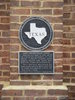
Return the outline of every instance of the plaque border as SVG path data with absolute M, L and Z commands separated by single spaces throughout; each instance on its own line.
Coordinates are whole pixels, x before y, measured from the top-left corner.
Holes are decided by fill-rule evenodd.
M 26 18 L 20 26 L 19 31 L 19 39 L 23 47 L 24 46 L 26 49 L 31 50 L 36 50 L 34 51 L 39 50 L 37 51 L 42 50 L 43 50 L 47 48 L 51 43 L 53 39 L 54 35 L 54 33 L 51 25 L 50 22 L 49 22 L 43 17 L 35 16 L 31 16 L 33 17 Z M 49 38 L 48 42 L 43 46 L 39 47 L 40 48 L 35 48 L 27 45 L 24 41 L 21 35 L 22 31 L 23 28 L 26 23 L 31 20 L 35 18 L 36 19 L 38 19 L 44 21 L 48 26 L 52 34 L 51 35 Z
M 55 71 L 54 66 L 54 51 L 19 51 L 18 54 L 18 74 L 21 75 L 47 75 L 54 74 Z M 20 66 L 19 61 L 19 53 L 21 52 L 28 52 L 26 53 L 31 52 L 52 52 L 53 54 L 53 72 L 49 73 L 20 73 L 20 69 L 19 64 Z

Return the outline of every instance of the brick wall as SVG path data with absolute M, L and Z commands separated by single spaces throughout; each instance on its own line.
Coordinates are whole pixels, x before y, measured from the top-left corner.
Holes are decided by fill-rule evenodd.
M 63 17 L 64 31 L 63 36 L 65 41 L 63 41 L 63 47 L 64 53 L 63 66 L 64 78 L 64 82 L 67 86 L 68 85 L 69 92 L 69 96 L 70 100 L 74 100 L 75 98 L 75 0 L 64 0 L 64 19 Z
M 11 0 L 11 9 L 10 6 L 10 0 L 0 0 L 0 83 L 7 84 L 9 83 L 9 77 L 10 79 L 10 84 L 13 85 L 62 85 L 63 81 L 64 80 L 64 82 L 67 86 L 68 85 L 69 92 L 69 96 L 70 100 L 74 100 L 75 96 L 75 74 L 75 32 L 74 34 L 75 30 L 75 0 L 64 0 L 64 13 L 62 12 L 63 10 L 62 5 L 63 7 L 63 0 L 34 0 L 36 1 L 30 0 Z M 54 31 L 54 37 L 53 41 L 49 47 L 45 50 L 54 50 L 55 54 L 55 74 L 53 75 L 40 75 L 36 76 L 32 75 L 20 76 L 18 73 L 18 51 L 20 50 L 24 51 L 23 50 L 27 51 L 21 44 L 18 38 L 19 37 L 18 34 L 19 28 L 23 21 L 30 16 L 39 16 L 43 17 L 48 20 L 51 24 Z M 10 29 L 10 34 L 9 33 L 9 27 Z M 63 18 L 63 22 L 62 23 L 62 18 Z M 63 24 L 64 22 L 64 26 L 63 28 Z M 63 78 L 63 74 L 64 75 L 64 79 Z M 10 36 L 10 38 L 9 39 L 9 34 Z M 8 24 L 11 23 L 11 25 Z M 64 29 L 64 34 L 63 32 Z M 63 58 L 64 55 L 64 60 Z M 8 13 L 10 12 L 10 14 Z M 10 17 L 8 16 L 10 15 Z M 15 40 L 15 44 L 14 42 Z M 11 54 L 10 52 L 11 50 Z M 10 59 L 10 63 L 9 61 Z M 10 8 L 10 11 L 9 10 Z M 63 17 L 64 16 L 64 19 Z M 64 74 L 63 73 L 64 71 Z
M 63 74 L 62 70 L 63 66 L 61 65 L 63 65 L 62 60 L 63 62 L 63 47 L 62 49 L 63 45 L 63 24 L 62 20 L 63 14 L 63 0 L 50 0 L 46 1 L 44 0 L 40 1 L 40 0 L 35 1 L 31 0 L 33 1 L 27 0 L 28 1 L 24 0 L 19 0 L 21 1 L 17 0 L 18 1 L 13 0 L 15 1 L 11 1 L 10 14 L 10 24 L 11 22 L 10 29 L 10 79 L 11 85 L 61 85 L 63 80 Z M 25 19 L 30 17 L 33 16 L 38 16 L 43 17 L 51 23 L 54 33 L 54 36 L 53 41 L 50 46 L 46 49 L 47 50 L 45 51 L 50 50 L 48 51 L 53 50 L 55 54 L 54 63 L 54 65 L 55 71 L 53 75 L 20 75 L 18 72 L 18 51 L 27 51 L 26 48 L 24 48 L 21 44 L 19 40 L 19 38 L 18 34 L 20 25 L 22 24 Z
M 64 44 L 63 47 L 64 45 L 64 62 L 63 60 L 64 64 L 63 62 L 64 68 L 63 67 L 64 73 L 64 82 L 67 83 L 75 83 L 75 4 L 74 0 L 64 0 L 64 16 L 63 20 L 64 26 L 64 33 L 63 34 L 65 42 L 63 40 Z
M 10 6 L 10 0 L 0 0 L 0 83 L 4 83 L 5 85 L 8 84 L 9 78 L 10 73 L 9 75 L 10 71 L 9 73 L 9 64 L 10 66 L 9 61 L 9 57 L 10 59 L 9 55 L 10 53 L 9 54 L 10 48 L 9 50 L 10 46 L 9 48 L 9 41 L 10 43 L 9 38 L 9 33 L 10 23 L 9 25 L 10 21 L 10 16 L 9 18 L 10 10 L 9 12 Z

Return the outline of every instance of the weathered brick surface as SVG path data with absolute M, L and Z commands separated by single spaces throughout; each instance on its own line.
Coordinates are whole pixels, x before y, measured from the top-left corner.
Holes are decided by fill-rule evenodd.
M 10 11 L 8 10 L 10 10 L 9 6 L 10 4 L 10 0 L 0 0 L 0 83 L 2 83 L 7 84 L 9 80 L 9 75 L 10 77 L 9 72 L 9 68 L 10 70 L 9 65 L 10 65 L 9 62 L 10 56 L 9 58 L 10 54 L 9 48 L 11 47 L 8 47 L 8 46 L 10 42 L 9 35 L 10 23 L 10 19 L 9 14 L 10 16 Z
M 74 18 L 75 14 L 74 16 L 75 12 L 74 14 L 75 6 L 75 1 L 74 3 L 75 0 L 64 0 L 64 17 L 63 15 L 64 19 L 63 17 L 64 31 L 63 36 L 65 40 L 69 40 L 65 43 L 63 40 L 64 46 L 63 44 L 64 53 L 64 57 L 63 55 L 64 59 L 64 63 L 63 61 L 64 68 L 63 66 L 64 78 L 64 83 L 69 85 L 68 87 L 69 91 L 69 100 L 74 100 L 75 98 L 75 91 L 71 88 L 75 88 L 75 86 L 70 85 L 68 84 L 75 84 L 75 73 L 74 68 L 75 70 L 74 66 L 75 68 L 75 55 L 74 57 L 75 49 L 75 44 L 74 46 L 75 42 L 74 40 L 75 36 L 75 32 L 74 28 L 75 24 L 75 16 Z
M 59 84 L 61 85 L 63 81 L 64 80 L 64 83 L 68 84 L 71 83 L 75 83 L 75 42 L 75 4 L 75 0 L 64 0 L 64 9 L 63 6 L 63 0 L 34 0 L 11 0 L 11 3 L 10 0 L 0 0 L 0 82 L 5 82 L 5 85 L 9 80 L 9 76 L 11 80 L 10 83 L 13 85 L 59 85 Z M 39 75 L 33 76 L 35 75 L 28 76 L 30 75 L 22 76 L 24 75 L 20 76 L 18 73 L 18 51 L 23 50 L 27 51 L 26 50 L 21 44 L 18 38 L 19 37 L 18 34 L 19 28 L 21 24 L 25 19 L 30 17 L 31 16 L 39 16 L 43 17 L 48 20 L 51 24 L 54 31 L 54 37 L 53 41 L 49 47 L 45 50 L 53 50 L 55 53 L 55 60 L 54 58 L 55 65 L 54 63 L 55 69 L 55 74 L 53 75 Z M 70 88 L 69 93 L 70 100 L 71 100 L 74 98 L 74 94 L 75 92 L 71 90 L 73 88 Z M 3 100 L 11 100 L 11 98 L 9 97 L 7 98 L 3 98 Z M 43 98 L 37 98 L 35 99 L 40 100 L 45 99 Z M 24 99 L 30 100 L 32 99 L 28 98 L 28 97 Z M 15 100 L 19 99 L 17 97 L 13 99 Z M 44 98 L 46 99 L 50 99 L 53 100 L 55 99 L 48 98 Z M 11 6 L 11 11 L 10 8 L 10 4 Z M 9 31 L 10 28 L 10 33 Z M 10 74 L 9 72 L 10 69 Z M 23 99 L 25 98 L 20 98 Z M 32 100 L 34 99 L 33 97 Z M 59 99 L 62 100 L 64 99 Z M 62 21 L 63 19 L 63 23 Z M 10 23 L 11 21 L 11 25 Z M 10 39 L 9 37 L 10 35 Z M 63 65 L 63 69 L 62 67 Z M 63 78 L 64 75 L 64 79 Z M 69 87 L 71 87 L 70 85 Z
M 43 85 L 62 84 L 63 75 L 62 68 L 62 64 L 63 64 L 62 60 L 63 52 L 62 54 L 63 50 L 63 36 L 62 32 L 63 28 L 62 20 L 63 16 L 63 2 L 62 0 L 60 1 L 58 0 L 56 3 L 56 0 L 54 1 L 42 1 L 38 0 L 36 1 L 24 0 L 20 1 L 18 0 L 16 1 L 11 1 L 11 6 L 10 23 L 11 21 L 10 30 L 11 30 L 10 33 L 10 51 L 11 49 L 10 56 L 10 77 L 12 86 L 14 84 L 17 85 L 17 84 L 21 85 L 22 84 L 20 83 L 25 84 L 19 81 L 29 81 L 29 85 L 30 84 L 34 85 L 32 84 L 39 85 L 37 84 Z M 45 50 L 54 50 L 55 52 L 55 74 L 53 75 L 49 75 L 49 76 L 47 79 L 49 82 L 47 84 L 46 79 L 47 76 L 45 78 L 45 75 L 19 75 L 18 72 L 18 51 L 25 50 L 23 51 L 27 51 L 21 44 L 19 40 L 19 38 L 18 34 L 19 28 L 22 23 L 25 19 L 30 17 L 31 16 L 39 16 L 43 17 L 48 20 L 51 24 L 54 31 L 54 38 L 52 43 L 51 46 L 50 46 Z M 15 80 L 20 80 L 16 83 L 15 84 Z M 15 70 L 14 71 L 13 66 L 15 66 Z M 50 78 L 48 78 L 51 77 L 51 81 Z M 15 40 L 15 44 L 14 42 Z M 49 6 L 50 5 L 52 6 Z M 12 83 L 13 81 L 13 84 Z
M 2 92 L 3 96 L 22 96 L 22 90 L 3 90 Z
M 45 87 L 43 86 L 42 85 L 40 89 L 40 87 L 34 89 L 35 85 L 34 88 L 33 86 L 31 90 L 31 86 L 29 89 L 29 87 L 21 86 L 21 88 L 16 87 L 15 89 L 14 86 L 12 87 L 8 89 L 3 89 L 2 94 L 2 99 L 0 100 L 69 100 L 67 99 L 66 99 L 68 95 L 67 92 L 66 88 L 62 87 L 65 89 L 60 89 L 59 90 L 59 86 L 56 90 L 54 86 L 51 90 L 50 87 L 43 88 Z M 61 88 L 61 85 L 60 87 Z M 12 88 L 14 89 L 11 89 Z

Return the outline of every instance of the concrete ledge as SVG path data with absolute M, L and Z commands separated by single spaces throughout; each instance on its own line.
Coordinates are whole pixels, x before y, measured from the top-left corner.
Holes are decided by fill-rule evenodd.
M 10 86 L 3 88 L 2 93 L 2 95 L 1 100 L 68 100 L 68 91 L 67 87 L 62 85 L 58 86 L 41 86 L 37 85 L 39 86 Z
M 31 89 L 38 90 L 46 90 L 50 89 L 57 90 L 67 90 L 67 87 L 62 85 L 58 86 L 41 86 L 37 85 L 39 86 L 11 86 L 5 87 L 1 90 L 12 90 L 10 89 L 15 90 L 31 90 L 29 89 L 33 90 Z

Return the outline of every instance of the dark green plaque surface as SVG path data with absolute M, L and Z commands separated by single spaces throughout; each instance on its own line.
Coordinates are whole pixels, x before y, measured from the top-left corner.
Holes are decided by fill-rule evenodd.
M 42 52 L 19 52 L 19 73 L 22 74 L 50 74 L 54 72 L 54 53 L 52 52 L 46 52 L 40 51 Z

